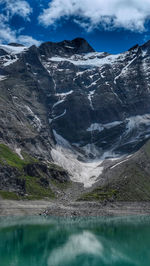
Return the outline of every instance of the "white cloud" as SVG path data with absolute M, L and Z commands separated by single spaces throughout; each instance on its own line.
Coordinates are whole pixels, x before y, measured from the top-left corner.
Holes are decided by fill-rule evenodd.
M 0 26 L 1 24 L 0 29 L 0 42 L 6 41 L 9 42 L 14 42 L 16 38 L 16 32 L 15 30 L 11 30 L 11 29 L 8 24 L 9 18 L 8 16 L 4 16 L 3 14 L 0 14 Z
M 4 27 L 0 29 L 0 43 L 6 42 L 10 43 L 8 42 L 15 42 L 16 40 L 16 32 L 11 30 L 9 27 Z
M 25 19 L 29 19 L 29 15 L 31 14 L 32 10 L 30 6 L 26 1 L 22 0 L 0 0 L 0 42 L 15 42 L 17 38 L 17 32 L 19 35 L 19 31 L 11 29 L 9 23 L 11 19 L 14 15 L 18 15 L 24 18 Z
M 25 46 L 29 46 L 34 45 L 39 46 L 41 42 L 37 40 L 36 41 L 33 37 L 25 35 L 20 35 L 19 37 L 18 35 L 17 42 L 18 42 L 25 45 Z
M 36 41 L 33 37 L 25 35 L 21 35 L 21 31 L 24 29 L 20 28 L 19 30 L 13 30 L 9 25 L 9 16 L 6 16 L 2 14 L 0 14 L 0 43 L 7 43 L 14 42 L 24 44 L 26 46 L 36 45 L 36 46 L 40 45 L 41 42 L 37 40 Z
M 52 25 L 60 19 L 63 18 L 68 18 L 71 16 L 76 17 L 75 20 L 81 27 L 85 27 L 85 29 L 91 30 L 96 27 L 101 26 L 107 29 L 120 28 L 128 29 L 134 31 L 145 31 L 145 23 L 148 18 L 150 18 L 150 0 L 52 0 L 49 4 L 48 8 L 43 10 L 42 14 L 39 17 L 39 22 L 46 26 Z
M 10 16 L 18 15 L 24 18 L 27 18 L 28 20 L 30 13 L 31 15 L 32 9 L 27 1 L 21 0 L 0 0 L 0 4 L 4 4 L 3 11 L 6 11 L 10 18 Z
M 25 35 L 17 35 L 17 32 L 16 31 L 12 31 L 8 26 L 2 29 L 0 29 L 0 42 L 1 44 L 6 43 L 11 43 L 11 42 L 15 43 L 19 43 L 24 45 L 28 47 L 32 46 L 33 45 L 39 46 L 41 43 L 42 42 L 35 39 L 31 36 Z
M 41 42 L 34 39 L 30 36 L 24 35 L 20 35 L 22 28 L 17 30 L 13 30 L 10 26 L 9 23 L 12 17 L 15 15 L 21 16 L 24 20 L 25 19 L 29 20 L 29 17 L 32 11 L 32 9 L 28 3 L 29 2 L 27 2 L 23 0 L 0 0 L 0 4 L 3 4 L 3 7 L 1 8 L 0 15 L 0 43 L 18 42 L 19 43 L 23 44 L 26 46 L 36 45 L 37 47 L 40 43 Z

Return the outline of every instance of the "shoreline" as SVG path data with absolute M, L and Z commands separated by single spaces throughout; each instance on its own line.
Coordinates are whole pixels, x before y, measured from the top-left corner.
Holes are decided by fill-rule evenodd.
M 20 200 L 22 201 L 8 200 L 0 200 L 0 216 L 24 216 L 41 215 L 61 217 L 85 217 L 89 216 L 93 217 L 104 216 L 117 216 L 140 215 L 150 215 L 150 202 L 109 202 L 105 203 L 93 202 L 72 202 L 68 203 L 64 202 L 38 200 L 32 201 Z

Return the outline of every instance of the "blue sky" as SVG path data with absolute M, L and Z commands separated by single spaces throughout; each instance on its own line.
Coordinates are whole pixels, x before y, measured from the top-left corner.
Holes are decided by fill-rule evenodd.
M 141 44 L 150 39 L 150 0 L 71 0 L 0 0 L 0 42 L 3 43 L 18 42 L 28 46 L 33 44 L 38 45 L 42 42 L 47 41 L 59 42 L 65 39 L 70 40 L 77 37 L 83 37 L 91 44 L 96 51 L 106 51 L 112 53 L 117 53 L 125 51 L 137 43 Z

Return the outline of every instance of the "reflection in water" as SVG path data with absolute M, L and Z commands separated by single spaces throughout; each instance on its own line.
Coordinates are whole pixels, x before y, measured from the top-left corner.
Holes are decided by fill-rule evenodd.
M 113 247 L 114 243 L 104 239 L 102 241 L 98 241 L 95 235 L 87 231 L 84 231 L 83 233 L 71 236 L 66 243 L 62 247 L 58 248 L 55 249 L 51 254 L 48 260 L 48 265 L 51 266 L 64 265 L 64 263 L 68 263 L 68 265 L 72 265 L 71 264 L 78 256 L 82 255 L 86 256 L 93 255 L 94 257 L 94 261 L 99 261 L 99 260 L 103 261 L 104 265 L 108 265 L 109 263 L 118 262 L 133 262 L 127 256 L 123 254 Z M 103 241 L 105 245 L 105 250 L 103 245 L 102 244 Z
M 116 218 L 101 218 L 77 219 L 73 220 L 69 219 L 50 219 L 42 217 L 17 218 L 8 217 L 8 218 L 0 218 L 0 265 L 3 266 L 103 266 L 107 265 L 124 266 L 145 266 L 149 265 L 150 259 L 150 254 L 149 250 L 150 242 L 150 217 L 145 217 Z
M 51 254 L 48 260 L 48 264 L 49 266 L 54 265 L 54 266 L 59 265 L 64 262 L 69 262 L 73 261 L 76 257 L 82 254 L 90 254 L 96 256 L 101 256 L 103 249 L 103 248 L 100 242 L 96 239 L 95 235 L 89 232 L 85 231 L 83 233 L 75 235 L 70 236 L 67 242 L 61 247 L 54 250 Z

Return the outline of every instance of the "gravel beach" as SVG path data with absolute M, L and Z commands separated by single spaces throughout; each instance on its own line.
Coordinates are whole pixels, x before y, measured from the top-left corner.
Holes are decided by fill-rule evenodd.
M 25 201 L 4 200 L 0 200 L 0 216 L 14 216 L 39 215 L 60 216 L 64 217 L 87 216 L 117 216 L 124 215 L 122 216 L 131 215 L 150 215 L 150 202 L 107 202 L 103 203 L 93 202 L 70 202 L 70 203 L 51 201 L 46 201 L 42 200 L 38 201 Z

